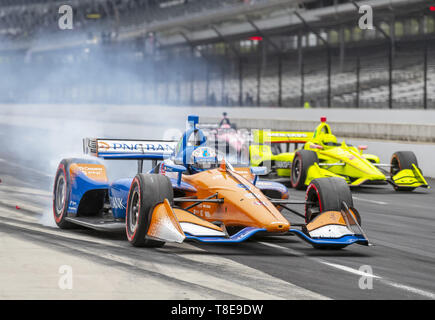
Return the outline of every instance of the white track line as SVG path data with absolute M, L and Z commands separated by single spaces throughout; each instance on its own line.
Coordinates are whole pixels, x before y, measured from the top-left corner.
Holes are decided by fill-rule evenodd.
M 378 276 L 373 274 L 369 274 L 365 272 L 352 268 L 342 265 L 328 262 L 323 260 L 322 260 L 318 262 L 320 262 L 326 265 L 351 273 L 361 276 L 369 277 L 379 279 L 381 279 L 382 278 Z
M 394 282 L 384 279 L 382 279 L 381 282 L 390 286 L 416 294 L 435 300 L 435 295 L 434 293 L 423 290 L 413 287 Z
M 358 196 L 353 196 L 353 200 L 354 199 L 365 202 L 372 203 L 380 205 L 385 205 L 389 204 L 387 202 L 372 200 L 362 198 L 356 197 Z
M 322 259 L 307 256 L 304 254 L 293 249 L 287 248 L 287 247 L 271 243 L 264 242 L 260 242 L 261 244 L 283 250 L 294 255 L 299 256 L 303 256 L 309 259 L 328 266 L 344 271 L 361 276 L 370 276 L 370 275 L 359 270 L 342 265 L 328 262 Z M 382 277 L 378 275 L 373 274 L 371 277 L 384 284 L 392 287 L 412 293 L 431 299 L 435 300 L 435 293 L 410 286 L 398 283 Z

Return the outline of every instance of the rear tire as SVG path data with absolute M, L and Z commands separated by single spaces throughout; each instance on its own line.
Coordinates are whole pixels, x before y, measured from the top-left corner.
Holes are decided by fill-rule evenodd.
M 67 214 L 69 201 L 70 201 L 71 187 L 70 166 L 75 163 L 100 164 L 98 161 L 86 159 L 74 158 L 68 158 L 61 161 L 56 172 L 54 183 L 53 196 L 53 211 L 54 219 L 59 228 L 64 229 L 77 228 L 78 226 L 70 222 L 66 221 Z
M 313 151 L 307 150 L 301 150 L 296 152 L 293 161 L 292 165 L 290 178 L 292 187 L 301 190 L 305 188 L 305 181 L 307 177 L 307 172 L 310 166 L 311 166 L 315 163 L 318 163 L 318 158 L 317 154 Z
M 307 224 L 317 217 L 321 213 L 328 211 L 341 211 L 342 207 L 342 202 L 345 202 L 349 208 L 353 208 L 353 198 L 349 187 L 343 178 L 331 177 L 329 178 L 322 178 L 314 179 L 306 190 L 306 201 L 311 203 L 305 205 L 305 221 Z
M 140 247 L 162 247 L 166 242 L 155 240 L 145 238 L 150 225 L 153 210 L 156 205 L 163 202 L 165 198 L 173 205 L 173 189 L 170 180 L 165 176 L 157 174 L 137 174 L 133 180 L 129 192 L 126 211 L 126 233 L 128 240 L 133 246 Z
M 414 164 L 418 169 L 418 164 L 417 159 L 414 153 L 410 151 L 398 151 L 393 154 L 391 159 L 391 163 L 390 174 L 392 178 L 395 175 L 400 171 L 406 169 L 413 169 L 412 164 Z M 414 187 L 402 187 L 394 186 L 395 191 L 412 191 L 416 188 Z
M 71 189 L 71 181 L 69 173 L 69 166 L 73 163 L 72 159 L 63 159 L 59 165 L 55 176 L 53 194 L 53 211 L 54 219 L 58 227 L 62 229 L 69 229 L 74 227 L 75 225 L 65 220 L 67 216 L 67 211 Z

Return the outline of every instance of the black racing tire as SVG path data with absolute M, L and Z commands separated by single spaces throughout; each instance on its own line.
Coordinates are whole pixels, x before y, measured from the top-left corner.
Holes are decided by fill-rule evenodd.
M 416 157 L 414 153 L 410 151 L 398 151 L 393 154 L 391 160 L 390 174 L 391 176 L 392 177 L 398 173 L 400 171 L 406 169 L 413 169 L 412 164 L 414 164 L 418 169 L 418 162 Z M 395 191 L 412 191 L 416 188 L 414 187 L 404 187 L 394 186 Z
M 307 224 L 317 217 L 320 213 L 328 211 L 341 211 L 342 207 L 342 202 L 345 202 L 349 208 L 354 208 L 352 195 L 349 187 L 343 178 L 332 177 L 322 178 L 315 179 L 311 182 L 306 191 L 306 201 L 308 202 L 305 206 L 305 221 Z M 359 219 L 358 223 L 360 223 L 362 219 Z
M 126 215 L 126 233 L 128 241 L 134 246 L 139 247 L 162 247 L 166 242 L 145 238 L 149 228 L 154 207 L 166 199 L 173 205 L 173 189 L 170 180 L 165 176 L 158 174 L 145 174 L 141 173 L 136 175 L 131 184 L 127 202 Z
M 70 222 L 66 221 L 68 204 L 70 199 L 71 187 L 70 166 L 74 163 L 78 163 L 101 164 L 97 161 L 88 159 L 68 158 L 61 161 L 57 169 L 54 182 L 53 191 L 53 211 L 54 219 L 58 227 L 62 229 L 68 229 L 73 228 L 77 226 Z
M 290 180 L 292 187 L 301 190 L 305 189 L 305 181 L 307 176 L 307 172 L 310 166 L 311 166 L 315 163 L 318 163 L 318 158 L 317 154 L 313 151 L 307 150 L 300 150 L 295 153 L 292 165 L 291 171 Z
M 71 189 L 71 179 L 69 173 L 69 168 L 72 162 L 72 159 L 63 159 L 60 163 L 57 170 L 55 177 L 53 189 L 53 211 L 54 219 L 58 227 L 62 229 L 69 229 L 75 226 L 70 222 L 66 221 L 67 214 L 67 210 Z

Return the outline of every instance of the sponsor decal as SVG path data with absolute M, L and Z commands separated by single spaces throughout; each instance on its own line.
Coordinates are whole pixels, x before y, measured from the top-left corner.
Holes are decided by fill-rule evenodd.
M 72 200 L 69 202 L 68 211 L 72 213 L 76 213 L 77 211 L 77 206 L 78 206 L 77 202 L 76 202 Z
M 118 153 L 155 153 L 162 154 L 160 153 L 170 154 L 174 152 L 175 148 L 175 143 L 168 143 L 157 141 L 126 141 L 118 140 L 110 141 L 98 140 L 98 151 L 101 153 L 117 152 Z
M 291 165 L 290 162 L 282 161 L 276 161 L 275 164 L 276 168 L 281 169 L 289 169 Z
M 256 205 L 263 205 L 267 207 L 268 205 L 269 204 L 264 201 L 258 200 L 255 201 L 253 201 L 253 204 Z
M 192 152 L 192 156 L 194 157 L 195 161 L 206 162 L 215 162 L 216 160 L 216 154 L 214 150 L 210 148 L 206 147 L 199 147 Z
M 110 198 L 110 203 L 112 208 L 115 209 L 126 209 L 126 207 L 123 202 L 122 199 L 123 198 L 112 197 L 114 198 Z
M 77 172 L 81 172 L 86 176 L 91 179 L 104 182 L 107 181 L 107 177 L 105 168 L 103 165 L 95 164 L 72 164 L 70 168 L 70 173 L 73 178 L 79 173 Z
M 98 149 L 106 150 L 110 149 L 110 145 L 108 143 L 101 141 L 99 141 L 98 144 Z

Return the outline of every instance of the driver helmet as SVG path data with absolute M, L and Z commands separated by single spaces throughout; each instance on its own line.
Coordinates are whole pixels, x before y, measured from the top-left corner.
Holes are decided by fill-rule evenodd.
M 192 152 L 190 160 L 190 165 L 193 170 L 198 172 L 215 168 L 218 166 L 218 162 L 215 150 L 213 148 L 207 147 L 198 147 Z
M 334 135 L 330 134 L 324 134 L 321 139 L 322 143 L 326 145 L 333 145 L 337 144 L 337 139 Z

